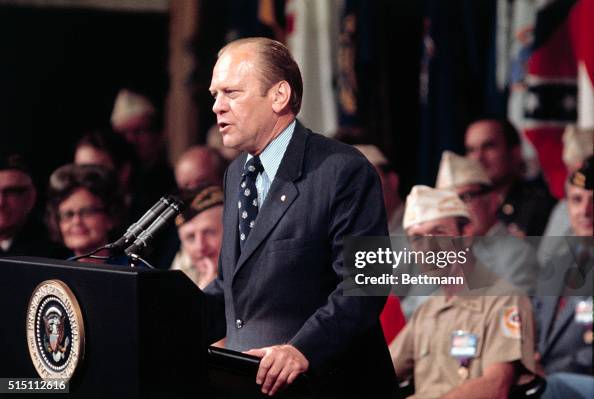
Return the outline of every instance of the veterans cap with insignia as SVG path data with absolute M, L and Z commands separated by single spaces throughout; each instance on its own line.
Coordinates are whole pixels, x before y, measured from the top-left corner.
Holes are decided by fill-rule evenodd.
M 581 168 L 569 176 L 568 182 L 572 185 L 588 190 L 594 190 L 593 174 L 594 170 L 593 163 L 593 158 L 592 156 L 586 160 Z
M 146 119 L 150 119 L 155 113 L 155 108 L 147 98 L 139 94 L 133 92 L 127 89 L 122 89 L 118 94 L 115 101 L 111 119 L 112 125 L 115 130 L 120 131 L 125 130 L 133 126 Z
M 441 189 L 436 189 L 426 186 L 418 185 L 413 187 L 407 198 L 403 220 L 403 228 L 406 230 L 411 226 L 419 223 L 449 217 L 463 217 L 470 218 L 466 205 L 464 203 L 455 192 Z
M 25 159 L 21 154 L 17 153 L 10 153 L 0 153 L 0 171 L 5 170 L 17 170 L 23 172 L 28 175 L 31 175 L 31 170 L 28 164 Z
M 219 186 L 209 185 L 204 185 L 194 190 L 188 191 L 183 195 L 184 201 L 187 204 L 183 212 L 177 216 L 175 222 L 178 227 L 189 221 L 197 215 L 206 210 L 219 205 L 223 205 L 223 191 Z
M 458 155 L 450 151 L 443 151 L 436 182 L 436 188 L 441 189 L 452 189 L 463 185 L 474 184 L 478 184 L 490 186 L 491 182 L 484 169 L 478 161 Z
M 581 129 L 573 125 L 569 125 L 565 130 L 562 138 L 563 142 L 563 151 L 562 155 L 564 163 L 569 166 L 579 164 L 592 155 L 594 151 L 593 147 L 594 129 Z
M 375 145 L 367 144 L 357 144 L 353 146 L 358 149 L 367 159 L 371 164 L 377 167 L 389 164 L 389 162 L 382 152 Z

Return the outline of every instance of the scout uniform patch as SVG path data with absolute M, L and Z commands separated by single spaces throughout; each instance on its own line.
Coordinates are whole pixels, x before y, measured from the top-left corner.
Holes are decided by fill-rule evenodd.
M 501 319 L 501 328 L 504 336 L 509 338 L 520 339 L 521 337 L 521 322 L 518 307 L 516 306 L 511 306 L 503 309 Z

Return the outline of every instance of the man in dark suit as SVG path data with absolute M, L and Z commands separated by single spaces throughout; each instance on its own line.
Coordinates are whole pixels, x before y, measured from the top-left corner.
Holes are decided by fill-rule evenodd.
M 379 178 L 370 163 L 355 149 L 311 132 L 295 120 L 300 108 L 303 87 L 299 68 L 284 45 L 268 39 L 252 38 L 232 42 L 221 50 L 213 72 L 210 91 L 214 98 L 213 108 L 225 146 L 244 151 L 226 171 L 223 244 L 219 261 L 219 277 L 205 290 L 208 300 L 209 338 L 212 342 L 226 335 L 226 347 L 262 358 L 256 380 L 265 394 L 272 395 L 302 373 L 325 376 L 320 381 L 335 381 L 331 389 L 336 395 L 362 397 L 367 392 L 376 397 L 390 397 L 394 392 L 394 373 L 378 319 L 386 298 L 344 296 L 344 279 L 347 273 L 342 254 L 344 237 L 388 235 Z
M 591 157 L 581 168 L 570 175 L 565 186 L 568 205 L 568 216 L 570 221 L 572 238 L 550 237 L 543 242 L 542 259 L 545 268 L 543 273 L 547 278 L 540 282 L 534 302 L 539 337 L 538 344 L 539 359 L 547 375 L 558 372 L 567 372 L 591 375 L 593 371 L 592 350 L 592 294 L 594 258 L 593 234 L 593 208 L 594 168 Z

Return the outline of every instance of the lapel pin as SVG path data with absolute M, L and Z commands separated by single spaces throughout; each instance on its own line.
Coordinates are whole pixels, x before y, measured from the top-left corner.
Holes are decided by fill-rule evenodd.
M 280 199 L 281 199 L 281 202 L 284 202 L 286 199 L 286 195 L 283 194 Z

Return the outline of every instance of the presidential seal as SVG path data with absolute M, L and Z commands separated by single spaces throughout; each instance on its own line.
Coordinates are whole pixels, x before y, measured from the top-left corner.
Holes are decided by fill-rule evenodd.
M 75 296 L 64 282 L 57 280 L 47 280 L 38 285 L 33 292 L 28 307 L 26 323 L 28 349 L 34 366 L 41 378 L 48 379 L 70 379 L 79 365 L 84 353 L 84 326 L 81 312 Z

